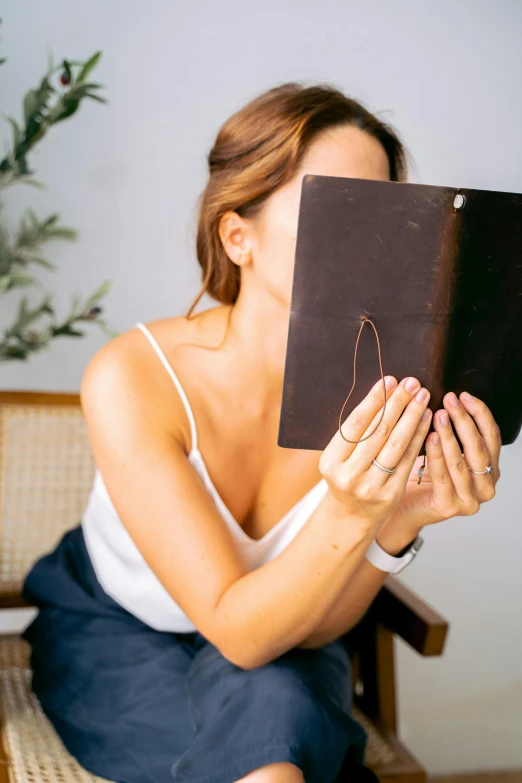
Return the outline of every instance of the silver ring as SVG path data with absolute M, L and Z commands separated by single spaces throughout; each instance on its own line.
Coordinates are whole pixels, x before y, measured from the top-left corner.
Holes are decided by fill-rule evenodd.
M 396 468 L 387 468 L 382 465 L 375 459 L 374 460 L 373 458 L 372 463 L 385 473 L 391 474 L 395 472 Z
M 468 466 L 468 468 L 472 473 L 479 474 L 491 474 L 493 473 L 493 469 L 491 465 L 488 465 L 484 470 L 480 471 L 479 471 L 474 470 Z

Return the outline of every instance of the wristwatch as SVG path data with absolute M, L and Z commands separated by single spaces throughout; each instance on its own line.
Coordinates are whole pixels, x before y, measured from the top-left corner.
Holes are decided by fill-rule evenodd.
M 406 549 L 401 551 L 398 556 L 391 555 L 381 548 L 375 539 L 370 545 L 365 556 L 376 568 L 383 571 L 395 574 L 403 570 L 415 557 L 423 544 L 424 540 L 419 534 L 415 539 Z

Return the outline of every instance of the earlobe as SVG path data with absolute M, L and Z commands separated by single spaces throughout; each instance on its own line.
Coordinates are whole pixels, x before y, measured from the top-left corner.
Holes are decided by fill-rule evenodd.
M 239 216 L 232 211 L 228 211 L 221 216 L 218 227 L 218 233 L 224 249 L 230 260 L 234 263 L 239 263 L 241 256 L 236 254 L 242 254 L 244 242 L 243 229 L 238 223 Z
M 237 258 L 230 258 L 230 254 L 227 254 L 232 263 L 240 267 L 246 266 L 250 260 L 250 256 L 247 252 L 239 254 Z
M 251 258 L 251 254 L 249 248 L 249 241 L 245 236 L 243 231 L 239 230 L 241 232 L 237 239 L 235 243 L 235 249 L 237 253 L 237 258 L 233 261 L 239 266 L 244 266 L 250 262 Z

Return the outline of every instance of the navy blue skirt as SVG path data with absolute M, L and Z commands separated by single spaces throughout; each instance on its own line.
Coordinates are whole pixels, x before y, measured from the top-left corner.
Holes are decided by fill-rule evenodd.
M 103 590 L 93 570 L 80 524 L 63 535 L 53 551 L 41 557 L 30 570 L 23 585 L 23 596 L 40 610 L 22 634 L 31 646 L 32 689 L 68 751 L 89 771 L 117 783 L 233 783 L 255 769 L 276 762 L 291 762 L 302 770 L 306 783 L 335 783 L 343 768 L 342 781 L 379 780 L 363 763 L 367 732 L 351 715 L 352 696 L 350 659 L 340 639 L 316 649 L 293 648 L 268 664 L 246 671 L 228 661 L 200 632 L 182 633 L 157 631 L 127 611 Z M 347 763 L 354 773 L 346 774 Z

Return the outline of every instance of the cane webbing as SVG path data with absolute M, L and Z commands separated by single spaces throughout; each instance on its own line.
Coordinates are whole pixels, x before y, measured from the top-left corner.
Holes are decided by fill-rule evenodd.
M 18 593 L 25 575 L 34 561 L 42 554 L 52 549 L 64 532 L 78 524 L 87 501 L 94 477 L 94 462 L 87 434 L 86 424 L 80 407 L 75 405 L 40 405 L 5 403 L 0 406 L 0 594 Z

